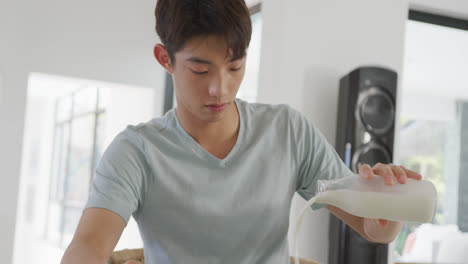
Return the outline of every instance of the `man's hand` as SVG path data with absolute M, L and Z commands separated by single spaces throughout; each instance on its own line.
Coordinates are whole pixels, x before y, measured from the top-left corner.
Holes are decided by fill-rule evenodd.
M 376 173 L 384 178 L 385 184 L 390 185 L 395 185 L 397 180 L 399 184 L 406 184 L 408 177 L 417 180 L 421 180 L 422 176 L 418 173 L 407 169 L 402 166 L 396 166 L 398 165 L 377 163 L 372 169 L 369 165 L 365 164 L 359 168 L 359 174 L 366 179 L 371 179 Z M 388 243 L 394 240 L 401 230 L 403 223 L 398 221 L 391 221 L 383 219 L 377 219 L 363 218 L 363 229 L 366 235 L 372 240 L 381 243 Z

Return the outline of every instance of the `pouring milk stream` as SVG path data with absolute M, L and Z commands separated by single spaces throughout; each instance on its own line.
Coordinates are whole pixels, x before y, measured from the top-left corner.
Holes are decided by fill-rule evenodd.
M 295 258 L 295 264 L 299 264 L 298 255 L 298 235 L 304 215 L 313 203 L 318 203 L 332 205 L 337 207 L 351 214 L 365 218 L 382 219 L 397 221 L 420 222 L 432 222 L 435 213 L 436 205 L 436 190 L 434 186 L 430 181 L 424 180 L 416 180 L 409 178 L 405 184 L 401 184 L 397 183 L 391 186 L 384 184 L 384 177 L 375 174 L 371 179 L 366 179 L 359 175 L 355 175 L 333 180 L 319 180 L 317 183 L 317 195 L 310 199 L 303 208 L 297 220 L 293 249 Z

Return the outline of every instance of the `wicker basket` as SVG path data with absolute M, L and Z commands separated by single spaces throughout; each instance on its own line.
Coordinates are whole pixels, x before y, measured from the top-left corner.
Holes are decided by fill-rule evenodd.
M 141 248 L 137 249 L 126 249 L 118 251 L 113 252 L 107 263 L 110 264 L 123 264 L 127 261 L 131 260 L 135 260 L 139 261 L 143 264 L 145 263 L 144 260 L 144 250 Z M 320 264 L 320 263 L 300 258 L 300 264 Z M 290 264 L 294 264 L 294 259 L 291 255 L 290 260 Z

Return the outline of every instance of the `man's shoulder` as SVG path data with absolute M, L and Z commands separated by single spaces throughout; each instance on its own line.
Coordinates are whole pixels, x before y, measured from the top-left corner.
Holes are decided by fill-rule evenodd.
M 243 108 L 243 109 L 249 116 L 254 117 L 264 118 L 269 117 L 275 117 L 279 115 L 290 115 L 293 110 L 289 105 L 285 104 L 276 104 L 258 103 L 259 102 L 252 103 L 237 99 L 236 100 L 239 106 Z
M 298 136 L 302 134 L 304 130 L 310 130 L 310 133 L 317 133 L 316 128 L 313 122 L 307 118 L 305 114 L 302 113 L 298 110 L 286 104 L 275 104 L 253 103 L 247 103 L 243 102 L 247 105 L 245 107 L 247 114 L 247 118 L 250 124 L 261 124 L 262 127 L 270 127 L 272 126 L 276 128 L 281 127 L 290 127 Z
M 172 113 L 168 113 L 161 117 L 156 117 L 146 121 L 135 124 L 128 124 L 125 129 L 121 131 L 118 135 L 118 137 L 125 138 L 133 138 L 140 139 L 158 135 L 164 130 L 168 127 L 171 117 Z

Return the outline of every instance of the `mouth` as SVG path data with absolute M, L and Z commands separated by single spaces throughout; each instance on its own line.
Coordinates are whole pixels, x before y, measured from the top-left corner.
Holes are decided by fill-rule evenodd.
M 220 112 L 224 111 L 227 106 L 227 103 L 223 103 L 225 104 L 211 104 L 205 106 L 211 111 L 214 112 Z

